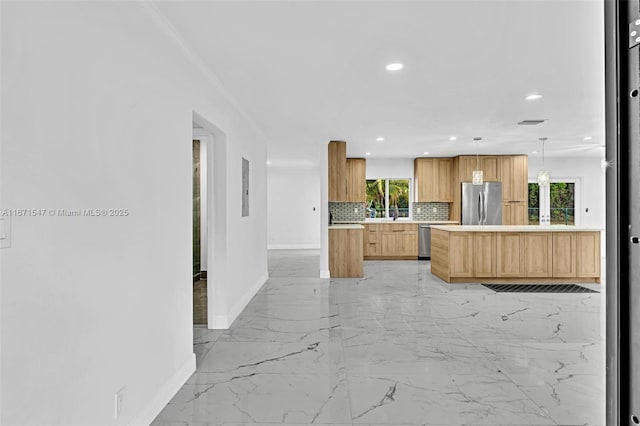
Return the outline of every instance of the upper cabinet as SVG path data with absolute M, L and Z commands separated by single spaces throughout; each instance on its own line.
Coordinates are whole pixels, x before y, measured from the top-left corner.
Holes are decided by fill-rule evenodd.
M 346 142 L 340 141 L 331 141 L 328 145 L 328 179 L 329 183 L 328 194 L 328 201 L 332 202 L 339 201 L 347 201 L 347 185 Z
M 414 160 L 414 178 L 416 202 L 453 202 L 453 197 L 452 183 L 453 175 L 453 160 L 450 158 L 418 158 Z
M 346 201 L 351 202 L 366 202 L 366 160 L 361 158 L 346 158 Z
M 366 159 L 350 159 L 346 159 L 346 142 L 340 141 L 331 141 L 328 145 L 328 202 L 366 202 Z
M 502 183 L 503 197 L 503 202 L 528 202 L 528 160 L 526 156 L 521 155 L 519 156 L 505 156 L 499 157 L 499 179 Z
M 518 156 L 507 156 L 499 157 L 499 179 L 502 183 L 503 201 L 503 225 L 524 225 L 528 224 L 528 158 L 523 155 Z
M 528 223 L 528 161 L 526 155 L 506 156 L 458 156 L 453 159 L 453 202 L 450 209 L 450 220 L 461 221 L 461 182 L 472 182 L 472 172 L 479 169 L 483 171 L 483 180 L 487 182 L 497 181 L 502 183 L 503 201 L 503 224 L 524 225 Z
M 483 170 L 483 181 L 499 181 L 499 160 L 500 156 L 458 156 L 458 170 L 460 182 L 471 182 L 472 178 L 472 172 L 475 170 Z

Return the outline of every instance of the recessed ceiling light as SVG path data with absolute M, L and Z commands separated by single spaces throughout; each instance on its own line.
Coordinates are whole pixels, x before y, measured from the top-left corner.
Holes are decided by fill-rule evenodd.
M 266 163 L 268 165 L 272 164 L 271 163 L 271 162 L 267 160 Z
M 399 63 L 391 63 L 386 66 L 386 69 L 390 71 L 397 71 L 403 69 L 403 64 Z
M 384 141 L 384 138 L 383 137 L 380 137 L 376 138 L 376 141 Z
M 366 152 L 365 154 L 366 156 L 370 156 L 372 154 L 370 152 Z
M 534 94 L 527 95 L 525 98 L 527 100 L 535 100 L 539 99 L 543 97 L 541 94 L 534 93 Z
M 451 141 L 453 141 L 457 139 L 457 137 L 455 136 L 450 136 L 449 139 Z
M 588 140 L 592 140 L 592 137 L 590 136 L 585 136 L 583 139 L 583 140 L 588 141 Z
M 423 155 L 429 155 L 429 152 L 424 152 Z
M 536 154 L 539 152 L 536 151 L 532 151 L 531 154 Z

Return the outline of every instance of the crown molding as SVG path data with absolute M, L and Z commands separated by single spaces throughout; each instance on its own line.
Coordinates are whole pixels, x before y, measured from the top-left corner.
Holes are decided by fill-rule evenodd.
M 220 92 L 223 96 L 242 116 L 259 135 L 267 142 L 269 139 L 251 116 L 245 111 L 237 100 L 224 86 L 220 80 L 202 58 L 184 38 L 167 17 L 163 14 L 152 0 L 140 0 L 136 3 L 149 14 L 152 19 L 158 26 L 175 44 L 192 65 L 194 65 L 202 74 L 210 85 Z

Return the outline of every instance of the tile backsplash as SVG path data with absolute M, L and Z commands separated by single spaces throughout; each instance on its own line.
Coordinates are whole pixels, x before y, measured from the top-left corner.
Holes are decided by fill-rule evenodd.
M 365 203 L 359 202 L 329 202 L 329 212 L 332 212 L 334 222 L 339 221 L 350 221 L 357 222 L 364 221 L 366 212 L 365 207 Z M 357 208 L 357 214 L 355 211 Z
M 449 220 L 449 203 L 437 202 L 414 202 L 412 206 L 413 218 L 415 220 L 429 220 L 444 221 Z M 418 214 L 418 209 L 421 211 Z

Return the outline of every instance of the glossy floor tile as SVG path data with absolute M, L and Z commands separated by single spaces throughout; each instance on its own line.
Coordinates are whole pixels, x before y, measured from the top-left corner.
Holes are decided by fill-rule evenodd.
M 154 426 L 183 425 L 387 425 L 604 425 L 604 315 L 602 294 L 522 294 L 496 293 L 478 284 L 447 284 L 429 274 L 429 261 L 393 261 L 365 262 L 365 278 L 318 280 L 318 251 L 270 251 L 269 256 L 270 279 L 227 331 L 194 328 L 194 351 L 197 357 L 197 371 L 154 421 Z

